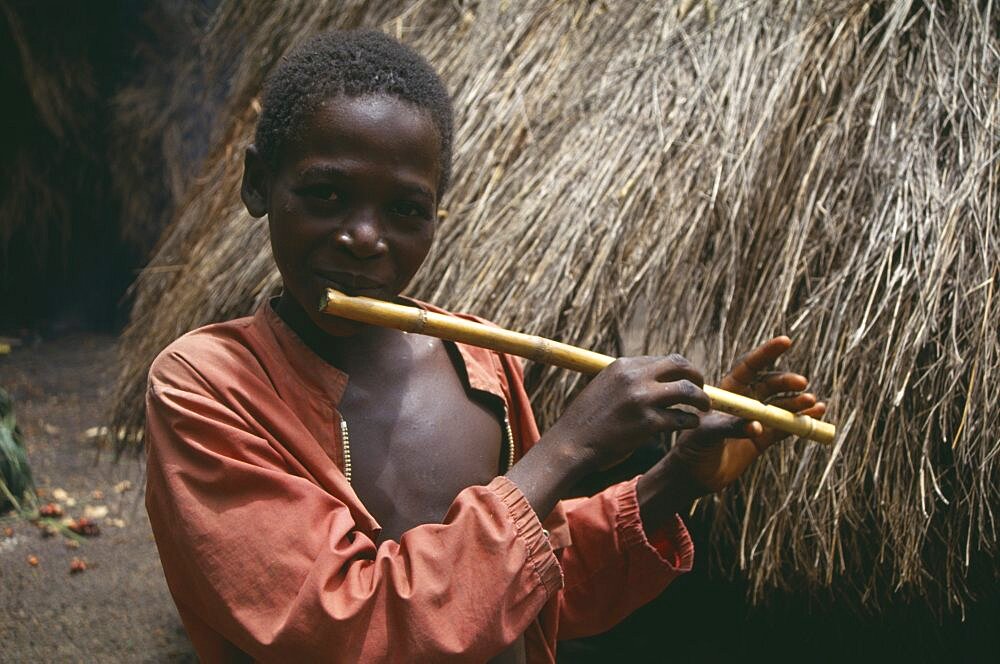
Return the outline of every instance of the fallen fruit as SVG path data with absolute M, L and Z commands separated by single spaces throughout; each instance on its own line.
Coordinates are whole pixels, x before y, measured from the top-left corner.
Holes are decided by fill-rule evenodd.
M 3 531 L 5 538 L 9 538 L 13 537 L 14 533 L 14 531 L 12 527 L 5 527 Z
M 70 549 L 74 549 L 79 548 L 80 544 L 79 540 L 71 539 L 65 539 L 64 542 L 65 546 Z
M 78 534 L 90 537 L 100 535 L 100 530 L 97 524 L 85 517 L 78 518 L 67 526 L 70 530 Z
M 79 573 L 84 571 L 87 569 L 87 565 L 85 561 L 79 558 L 73 558 L 70 564 L 70 573 L 73 574 Z
M 39 564 L 39 560 L 37 556 L 32 554 L 27 557 L 27 561 L 29 565 L 33 566 L 37 566 Z
M 132 487 L 132 482 L 129 480 L 123 480 L 115 485 L 114 488 L 115 492 L 120 494 L 131 489 Z
M 55 503 L 49 503 L 39 507 L 39 516 L 47 518 L 52 518 L 61 517 L 63 514 L 63 510 L 61 506 Z

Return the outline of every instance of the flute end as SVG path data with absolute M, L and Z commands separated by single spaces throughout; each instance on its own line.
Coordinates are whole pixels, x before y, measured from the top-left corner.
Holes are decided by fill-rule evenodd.
M 330 302 L 332 298 L 330 289 L 326 289 L 323 293 L 320 298 L 318 307 L 318 311 L 325 313 Z
M 811 439 L 825 445 L 833 445 L 836 435 L 836 426 L 831 423 L 818 420 L 813 421 L 813 429 Z

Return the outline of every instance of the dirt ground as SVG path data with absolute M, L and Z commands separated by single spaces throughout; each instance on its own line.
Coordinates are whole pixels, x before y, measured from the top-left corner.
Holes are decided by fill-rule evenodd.
M 142 500 L 142 469 L 139 459 L 129 458 L 113 464 L 112 454 L 97 450 L 92 429 L 101 425 L 115 375 L 116 341 L 114 337 L 88 334 L 14 347 L 10 354 L 0 355 L 0 386 L 12 396 L 16 415 L 27 442 L 28 455 L 43 501 L 60 502 L 67 517 L 81 517 L 89 505 L 91 514 L 109 511 L 96 520 L 101 534 L 81 540 L 77 548 L 70 548 L 62 535 L 44 537 L 37 526 L 7 516 L 0 525 L 0 662 L 190 662 L 197 661 L 168 593 Z M 70 566 L 74 557 L 84 561 L 88 569 L 71 575 Z M 29 563 L 30 555 L 38 559 L 35 567 Z

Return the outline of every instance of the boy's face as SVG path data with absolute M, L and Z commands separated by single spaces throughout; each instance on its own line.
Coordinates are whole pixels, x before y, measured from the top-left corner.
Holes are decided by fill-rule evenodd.
M 428 254 L 436 229 L 437 193 L 441 169 L 439 136 L 429 114 L 392 96 L 374 95 L 355 98 L 341 96 L 329 99 L 299 124 L 298 130 L 282 151 L 277 168 L 269 177 L 267 210 L 273 253 L 286 290 L 322 329 L 335 334 L 351 333 L 353 326 L 316 311 L 321 295 L 328 286 L 352 294 L 390 300 L 405 288 Z

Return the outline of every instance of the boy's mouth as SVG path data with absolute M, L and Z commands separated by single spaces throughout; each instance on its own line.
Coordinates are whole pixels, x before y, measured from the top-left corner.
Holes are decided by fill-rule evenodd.
M 314 275 L 327 287 L 336 289 L 349 295 L 358 295 L 377 296 L 384 291 L 385 286 L 381 283 L 363 275 L 339 271 L 331 271 L 317 270 Z

